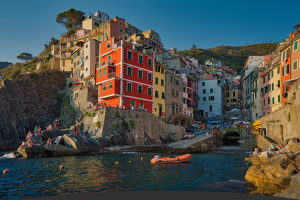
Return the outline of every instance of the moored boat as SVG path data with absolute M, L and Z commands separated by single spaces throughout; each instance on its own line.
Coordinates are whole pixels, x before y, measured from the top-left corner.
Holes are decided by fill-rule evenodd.
M 186 155 L 171 157 L 161 157 L 157 155 L 158 156 L 155 156 L 152 160 L 151 158 L 151 162 L 152 164 L 159 163 L 178 163 L 185 162 L 191 159 L 192 158 L 191 154 L 184 154 Z

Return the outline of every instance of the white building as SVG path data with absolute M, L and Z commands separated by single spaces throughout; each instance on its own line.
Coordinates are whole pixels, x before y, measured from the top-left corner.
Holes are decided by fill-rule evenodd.
M 198 110 L 202 111 L 204 117 L 210 118 L 219 115 L 223 118 L 224 118 L 225 95 L 224 88 L 225 86 L 223 82 L 227 80 L 224 80 L 218 77 L 220 76 L 216 74 L 206 74 L 208 75 L 204 78 L 199 80 L 198 87 L 198 94 L 200 98 L 198 102 Z

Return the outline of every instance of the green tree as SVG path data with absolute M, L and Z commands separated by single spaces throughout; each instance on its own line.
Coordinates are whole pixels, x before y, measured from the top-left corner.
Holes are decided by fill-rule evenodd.
M 31 60 L 33 57 L 31 53 L 27 53 L 23 52 L 21 54 L 17 56 L 17 60 L 18 59 L 25 61 Z M 23 72 L 23 62 L 22 64 L 22 74 Z
M 192 49 L 197 49 L 196 45 L 192 45 Z
M 72 29 L 76 27 L 81 27 L 82 21 L 83 21 L 85 17 L 84 16 L 85 13 L 78 10 L 73 9 L 75 8 L 71 8 L 68 10 L 58 14 L 56 20 L 57 23 L 61 24 L 67 28 L 65 29 Z

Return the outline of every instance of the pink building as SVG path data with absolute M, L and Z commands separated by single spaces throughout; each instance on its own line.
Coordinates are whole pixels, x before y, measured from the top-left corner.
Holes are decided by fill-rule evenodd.
M 263 78 L 262 79 L 261 91 L 262 97 L 263 113 L 263 115 L 266 115 L 270 113 L 270 93 L 269 77 L 269 73 L 265 72 L 259 72 L 259 77 Z
M 235 76 L 237 75 L 237 70 L 235 68 L 228 66 L 224 65 L 223 64 L 222 69 L 232 73 L 234 77 Z

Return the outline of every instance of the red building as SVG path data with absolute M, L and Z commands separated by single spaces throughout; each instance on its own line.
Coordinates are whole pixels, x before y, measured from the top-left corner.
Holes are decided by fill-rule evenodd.
M 98 103 L 104 103 L 113 107 L 126 105 L 125 106 L 127 110 L 133 106 L 137 109 L 140 107 L 141 109 L 145 108 L 148 112 L 153 112 L 153 91 L 154 85 L 153 81 L 154 73 L 154 58 L 146 53 L 144 49 L 140 49 L 135 45 L 131 44 L 115 38 L 110 38 L 110 39 L 100 44 L 99 65 L 96 70 L 96 84 L 98 87 Z

